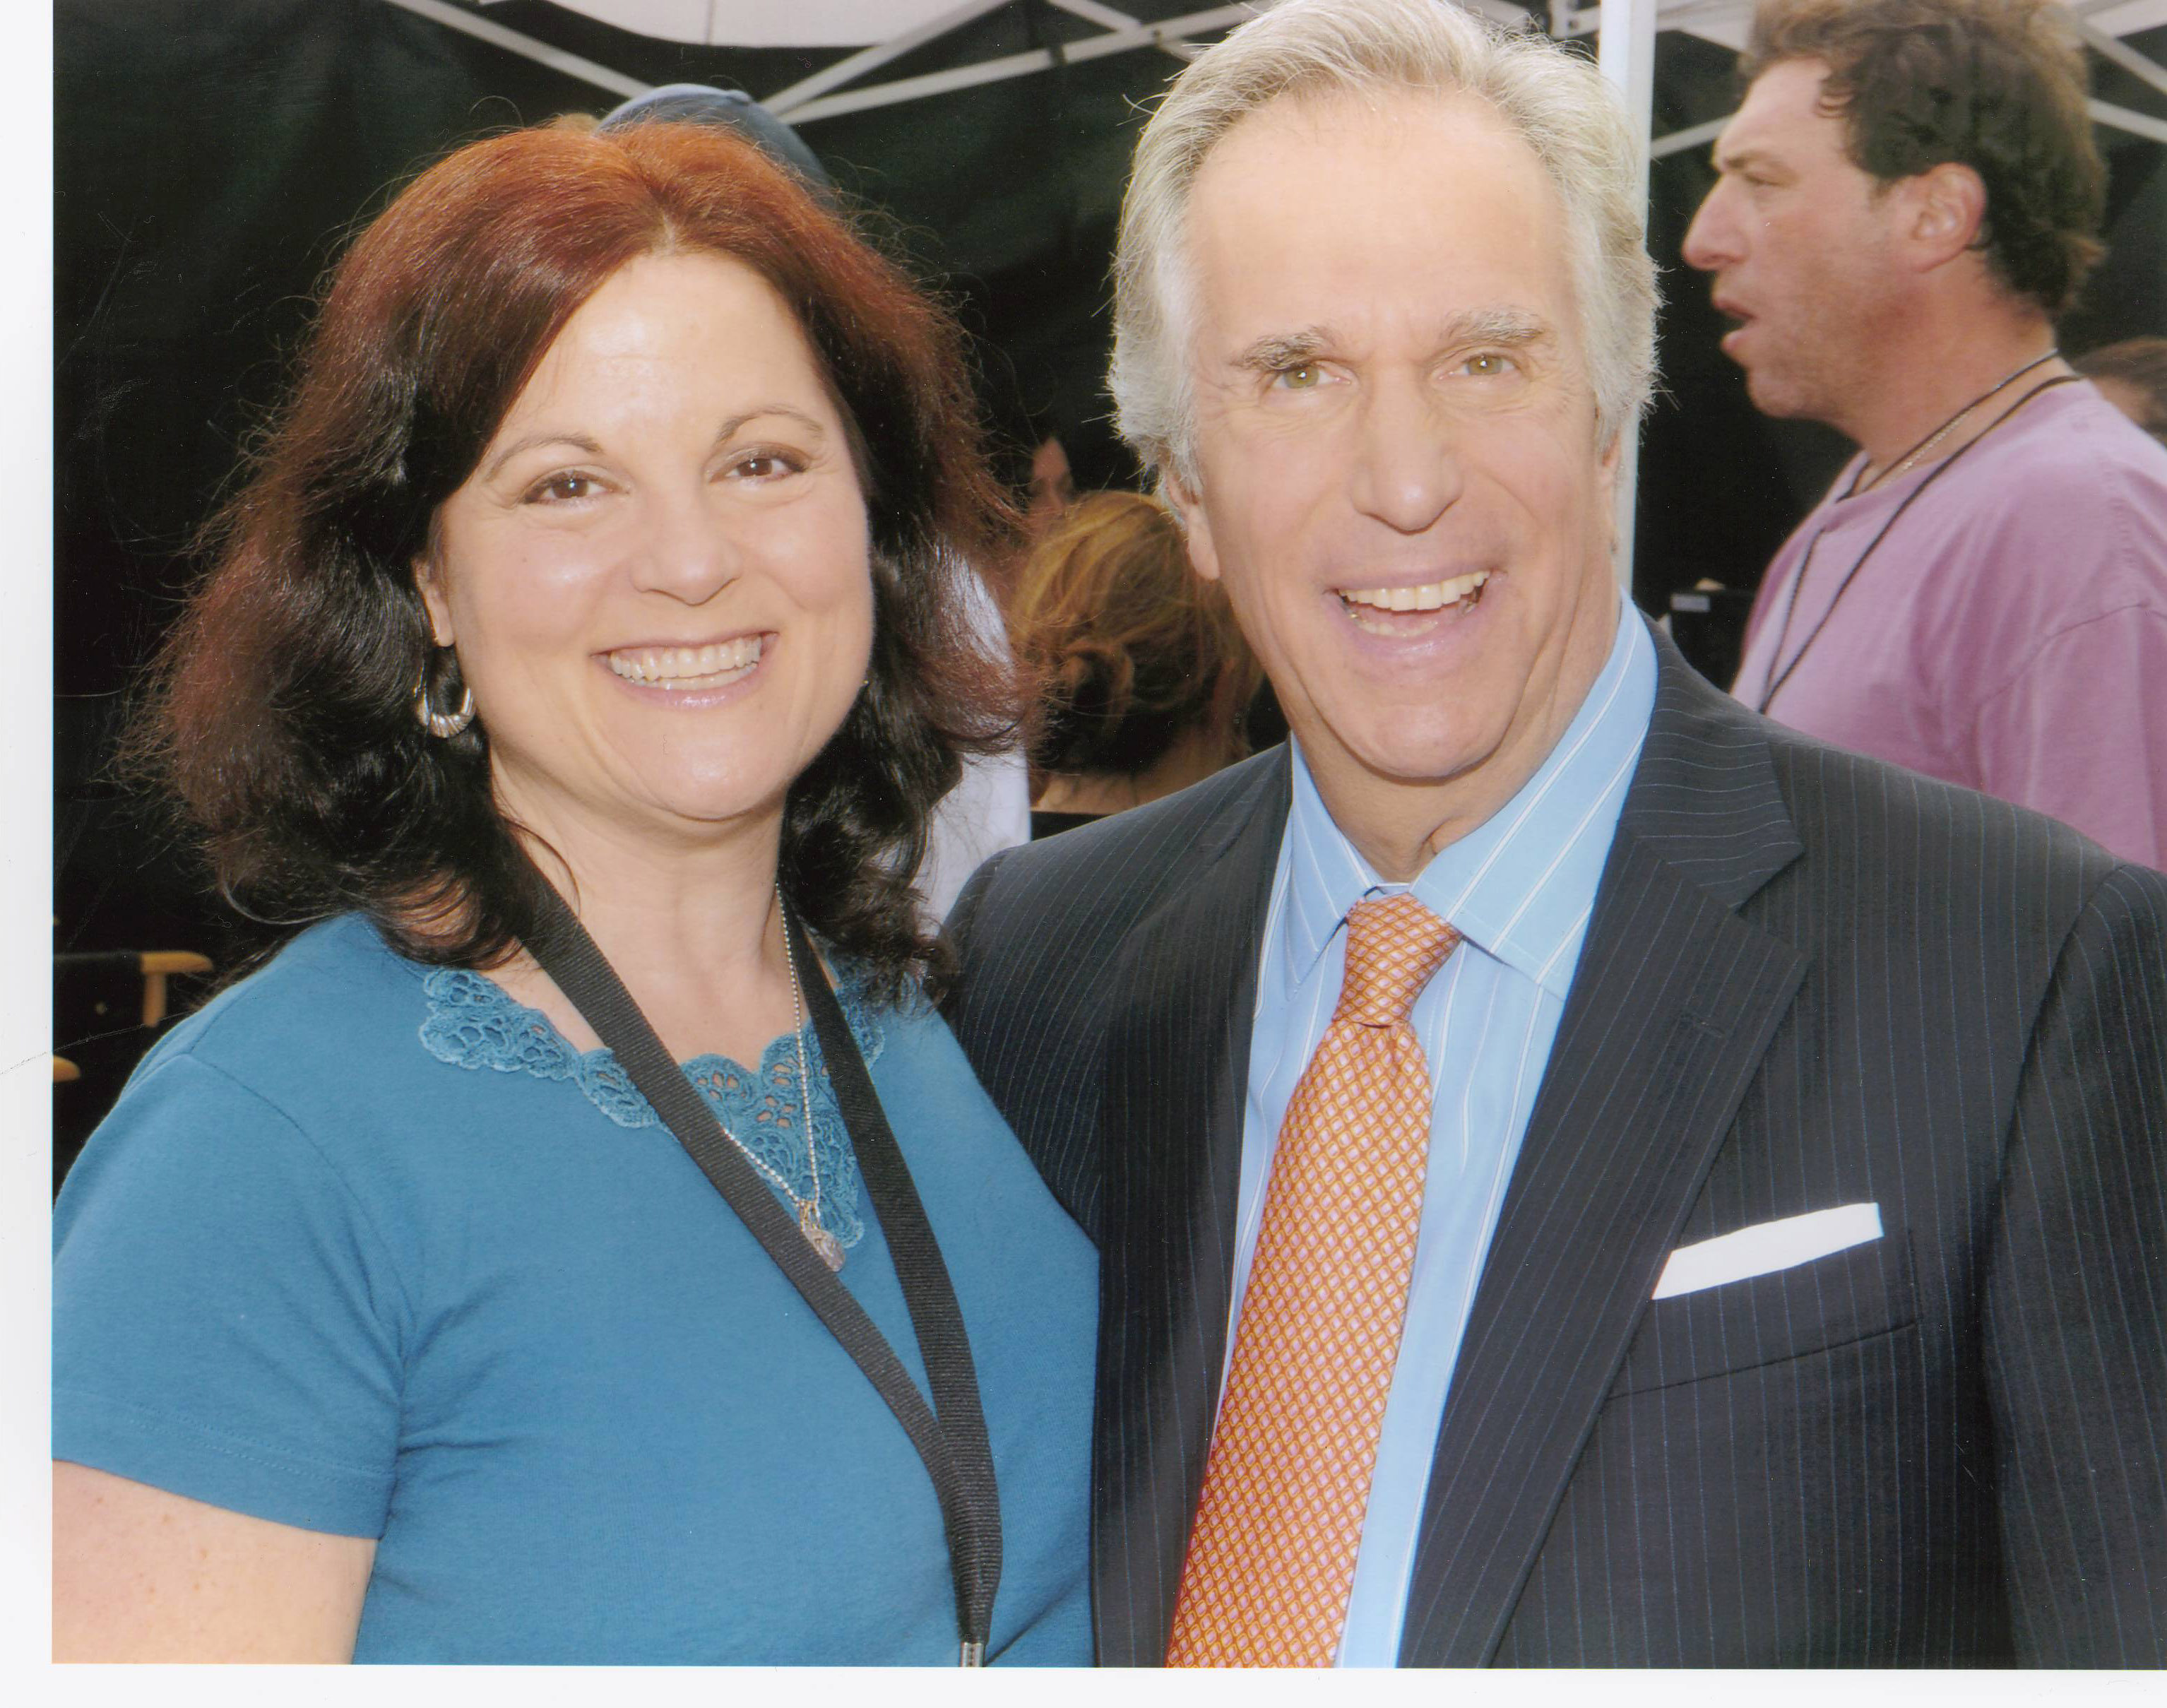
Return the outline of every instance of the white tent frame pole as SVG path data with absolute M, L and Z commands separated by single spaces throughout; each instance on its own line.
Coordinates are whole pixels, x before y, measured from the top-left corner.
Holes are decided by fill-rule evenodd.
M 2088 103 L 2088 110 L 2095 121 L 2158 142 L 2167 143 L 2167 121 L 2094 98 Z
M 627 100 L 647 93 L 654 87 L 595 62 L 550 45 L 441 0 L 387 0 L 389 3 L 526 58 Z
M 956 29 L 1009 3 L 1009 0 L 967 0 L 892 40 L 865 48 L 763 99 L 760 103 L 779 117 L 787 115 L 829 91 L 905 55 Z
M 1670 133 L 1651 143 L 1649 152 L 1651 160 L 1662 158 L 1714 141 L 1729 124 L 1735 114 L 1726 115 Z
M 1048 0 L 1048 3 L 1061 10 L 1100 26 L 1102 29 L 1115 30 L 1136 27 L 1141 21 L 1135 17 L 1100 3 L 1099 0 Z
M 2080 14 L 2070 19 L 2077 33 L 2090 48 L 2161 93 L 2167 93 L 2167 71 L 2117 38 L 2102 30 Z
M 1597 42 L 1599 70 L 1622 93 L 1640 146 L 1638 151 L 1640 200 L 1645 213 L 1648 204 L 1649 139 L 1652 127 L 1652 93 L 1659 0 L 1601 0 Z M 1639 441 L 1637 430 L 1621 438 L 1616 475 L 1614 519 L 1617 542 L 1613 558 L 1621 589 L 1629 601 L 1633 589 Z
M 1140 19 L 1094 0 L 1049 0 L 1049 3 L 1062 10 L 1111 31 L 1140 27 Z M 1185 61 L 1189 56 L 1183 44 L 1169 41 L 1158 44 L 1163 51 Z
M 845 112 L 901 102 L 1049 68 L 1057 61 L 1055 53 L 1041 50 L 821 98 L 831 91 L 1009 3 L 1012 0 L 967 0 L 902 35 L 866 48 L 764 99 L 762 105 L 796 124 Z M 654 86 L 491 21 L 449 0 L 385 0 L 395 6 L 627 99 L 649 93 Z M 1157 47 L 1185 60 L 1186 34 L 1228 27 L 1255 14 L 1253 5 L 1227 5 L 1148 25 L 1097 0 L 1050 0 L 1058 8 L 1109 29 L 1106 34 L 1065 45 L 1058 58 L 1084 61 L 1139 47 Z
M 808 101 L 788 110 L 789 120 L 794 126 L 846 113 L 913 100 L 1051 69 L 1057 63 L 1084 61 L 1142 48 L 1174 45 L 1189 34 L 1234 26 L 1256 15 L 1253 4 L 1232 4 L 1184 14 L 1158 23 L 1089 36 L 1065 45 L 1057 54 L 1049 50 L 1036 50 L 950 70 L 871 86 Z

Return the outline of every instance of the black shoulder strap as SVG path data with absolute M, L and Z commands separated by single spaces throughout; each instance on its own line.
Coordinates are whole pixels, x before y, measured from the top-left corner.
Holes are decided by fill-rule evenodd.
M 981 1663 L 1002 1565 L 1001 1530 L 994 1472 L 967 1338 L 945 1263 L 846 1021 L 794 918 L 785 916 L 828 1073 L 893 1259 L 933 1392 L 936 1414 L 861 1306 L 802 1236 L 797 1223 L 722 1128 L 570 909 L 547 883 L 540 884 L 536 927 L 525 941 L 530 953 L 591 1026 L 707 1177 L 880 1393 L 925 1462 L 942 1511 L 954 1582 L 963 1665 Z

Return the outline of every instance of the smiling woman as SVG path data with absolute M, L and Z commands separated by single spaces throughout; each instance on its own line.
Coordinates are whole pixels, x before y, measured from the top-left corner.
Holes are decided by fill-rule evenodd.
M 526 863 L 486 786 L 490 719 L 445 741 L 430 741 L 409 709 L 424 674 L 432 703 L 456 709 L 464 696 L 463 654 L 432 649 L 414 573 L 468 505 L 448 503 L 515 446 L 504 431 L 539 377 L 566 326 L 616 274 L 641 259 L 690 253 L 729 261 L 763 282 L 785 312 L 845 463 L 864 488 L 878 635 L 870 680 L 827 755 L 792 794 L 781 858 L 814 926 L 848 934 L 891 986 L 934 956 L 902 894 L 921 852 L 927 808 L 957 775 L 958 754 L 999 737 L 1008 713 L 999 683 L 953 617 L 958 562 L 990 557 L 1004 517 L 982 464 L 958 337 L 893 268 L 750 145 L 697 125 L 649 125 L 603 135 L 526 130 L 464 149 L 424 175 L 364 234 L 335 278 L 291 401 L 250 483 L 223 519 L 219 565 L 174 633 L 150 739 L 157 761 L 209 836 L 223 887 L 258 915 L 289 920 L 362 908 L 417 958 L 459 964 L 499 961 L 517 935 Z M 773 400 L 745 396 L 726 406 L 739 412 Z
M 569 321 L 509 412 L 474 475 L 444 503 L 420 576 L 437 645 L 453 649 L 485 719 L 499 808 L 554 847 L 614 824 L 664 837 L 771 815 L 846 717 L 866 674 L 873 626 L 866 506 L 840 412 L 792 316 L 774 288 L 744 264 L 708 253 L 642 257 L 612 277 Z
M 167 1036 L 85 1151 L 57 1205 L 54 1382 L 56 1652 L 61 1658 L 813 1663 L 1088 1660 L 1084 1518 L 1094 1259 L 981 1092 L 925 995 L 945 970 L 910 890 L 932 804 L 1010 719 L 1001 673 L 971 649 L 955 577 L 1008 523 L 983 464 L 953 330 L 893 266 L 750 145 L 703 128 L 654 123 L 604 135 L 524 131 L 471 146 L 426 173 L 363 236 L 334 279 L 289 406 L 220 530 L 218 555 L 164 658 L 141 744 L 204 832 L 225 894 L 287 936 L 278 954 Z

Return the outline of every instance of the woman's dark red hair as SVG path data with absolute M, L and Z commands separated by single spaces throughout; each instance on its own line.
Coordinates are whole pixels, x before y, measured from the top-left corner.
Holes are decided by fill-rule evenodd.
M 437 666 L 413 576 L 439 507 L 464 481 L 543 354 L 575 310 L 618 268 L 641 256 L 703 251 L 736 259 L 766 277 L 795 311 L 854 430 L 870 515 L 877 623 L 871 678 L 841 729 L 791 791 L 781 846 L 784 889 L 814 930 L 873 966 L 886 988 L 940 970 L 909 893 L 933 806 L 959 776 L 961 756 L 998 744 L 1011 725 L 1008 679 L 973 641 L 958 579 L 1005 549 L 1010 512 L 986 468 L 960 334 L 901 270 L 750 142 L 706 126 L 652 123 L 611 132 L 527 130 L 468 146 L 428 170 L 370 225 L 336 269 L 292 390 L 238 496 L 214 526 L 215 563 L 165 646 L 138 744 L 202 830 L 221 890 L 249 915 L 285 930 L 339 910 L 363 910 L 417 959 L 485 968 L 508 955 L 529 920 L 533 873 L 491 800 L 485 725 L 445 741 L 423 731 L 411 703 L 427 669 L 440 705 L 458 702 L 456 667 Z

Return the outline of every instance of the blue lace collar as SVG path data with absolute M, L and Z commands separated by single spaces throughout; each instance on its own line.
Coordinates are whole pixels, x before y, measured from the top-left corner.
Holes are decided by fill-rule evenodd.
M 421 980 L 428 1011 L 418 1034 L 422 1046 L 440 1061 L 469 1070 L 490 1069 L 572 1083 L 601 1112 L 622 1128 L 658 1127 L 660 1119 L 608 1048 L 578 1052 L 540 1011 L 521 1005 L 484 975 L 464 969 L 435 968 Z M 798 1094 L 797 1048 L 792 1034 L 771 1040 L 755 1073 L 720 1053 L 702 1054 L 682 1066 L 727 1131 L 803 1200 L 812 1197 L 812 1179 Z M 863 1239 L 859 1171 L 815 1034 L 808 1026 L 806 1037 L 813 1145 L 819 1157 L 822 1224 L 847 1248 Z M 848 1024 L 868 1067 L 880 1056 L 885 1038 L 860 975 L 842 962 L 838 964 L 837 995 Z

